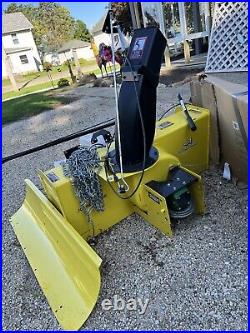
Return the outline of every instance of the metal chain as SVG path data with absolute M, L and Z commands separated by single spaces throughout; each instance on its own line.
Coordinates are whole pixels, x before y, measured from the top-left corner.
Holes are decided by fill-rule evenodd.
M 88 218 L 88 222 L 92 224 L 91 216 L 91 212 L 94 208 L 97 211 L 104 211 L 104 205 L 103 194 L 101 184 L 97 173 L 100 167 L 100 159 L 97 153 L 96 149 L 90 149 L 86 147 L 81 147 L 72 153 L 67 161 L 63 165 L 64 175 L 71 178 L 74 191 L 80 203 L 80 208 L 83 212 Z

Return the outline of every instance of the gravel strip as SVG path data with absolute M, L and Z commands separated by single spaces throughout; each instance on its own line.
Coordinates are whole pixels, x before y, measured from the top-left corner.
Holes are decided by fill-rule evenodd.
M 175 236 L 172 242 L 136 215 L 131 216 L 100 236 L 94 248 L 103 259 L 102 272 L 102 284 L 99 300 L 94 310 L 85 324 L 83 330 L 115 329 L 176 330 L 247 330 L 247 190 L 240 190 L 234 184 L 223 181 L 218 170 L 209 170 L 204 174 L 207 206 L 207 214 L 203 216 L 195 216 L 175 225 Z M 20 206 L 24 199 L 24 179 L 29 178 L 38 185 L 37 169 L 45 170 L 53 166 L 53 161 L 63 158 L 63 150 L 75 145 L 78 139 L 7 163 L 3 165 L 3 324 L 3 330 L 61 330 L 49 307 L 9 223 L 9 218 Z M 3 156 L 15 153 L 73 132 L 113 117 L 115 113 L 114 108 L 113 88 L 86 88 L 80 87 L 65 93 L 79 98 L 69 105 L 3 127 Z M 102 299 L 111 298 L 116 294 L 125 300 L 134 297 L 150 300 L 145 315 L 140 315 L 138 311 L 104 311 L 101 306 Z M 185 99 L 189 98 L 189 85 L 184 85 L 177 88 L 167 88 L 161 85 L 158 89 L 158 113 L 160 114 L 172 104 L 176 103 L 178 91 Z

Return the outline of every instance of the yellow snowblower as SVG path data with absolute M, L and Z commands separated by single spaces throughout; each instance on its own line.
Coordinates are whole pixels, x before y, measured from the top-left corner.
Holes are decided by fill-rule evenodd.
M 93 133 L 89 145 L 80 145 L 65 151 L 66 161 L 46 172 L 38 171 L 43 188 L 43 194 L 30 180 L 26 180 L 26 197 L 22 206 L 11 218 L 12 225 L 35 275 L 60 325 L 67 330 L 77 330 L 83 325 L 97 302 L 101 281 L 99 269 L 102 261 L 88 243 L 89 240 L 103 232 L 131 214 L 136 213 L 167 236 L 172 238 L 171 219 L 183 219 L 194 213 L 199 214 L 204 213 L 204 193 L 200 173 L 208 167 L 209 111 L 184 102 L 179 94 L 179 104 L 171 114 L 156 122 L 156 94 L 162 58 L 167 41 L 157 27 L 149 27 L 135 30 L 122 71 L 122 83 L 118 97 L 115 73 L 114 82 L 116 97 L 116 123 L 114 135 L 105 129 L 101 129 Z M 114 29 L 120 30 L 118 25 L 113 24 L 112 12 L 109 12 L 109 19 L 103 29 L 113 35 Z

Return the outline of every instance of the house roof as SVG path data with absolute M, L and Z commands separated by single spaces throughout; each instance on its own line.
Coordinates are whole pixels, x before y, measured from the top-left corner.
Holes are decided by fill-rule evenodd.
M 94 34 L 98 33 L 102 31 L 103 25 L 106 17 L 106 13 L 105 15 L 103 15 L 99 21 L 94 25 L 91 31 L 92 34 Z
M 64 52 L 68 50 L 82 48 L 89 46 L 90 46 L 90 43 L 79 40 L 73 39 L 75 40 L 71 40 L 65 43 L 58 49 L 58 53 Z
M 32 29 L 33 27 L 32 25 L 24 15 L 24 14 L 20 12 L 15 12 L 17 13 L 13 13 L 3 14 L 2 19 L 2 33 L 5 34 L 19 31 Z

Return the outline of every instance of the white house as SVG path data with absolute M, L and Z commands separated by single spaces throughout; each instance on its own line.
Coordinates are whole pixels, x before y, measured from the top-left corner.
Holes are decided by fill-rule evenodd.
M 103 25 L 106 17 L 106 13 L 94 26 L 91 31 L 94 41 L 98 49 L 101 43 L 111 46 L 111 35 L 106 33 L 102 32 Z M 114 42 L 115 50 L 119 49 L 121 46 L 121 45 L 118 33 L 114 33 Z M 131 38 L 127 36 L 124 36 L 125 40 L 126 40 L 128 45 L 129 45 Z
M 106 13 L 104 17 L 103 15 L 100 20 L 94 25 L 91 31 L 92 37 L 93 35 L 94 41 L 95 43 L 98 48 L 101 43 L 103 43 L 106 45 L 111 45 L 111 40 L 110 35 L 102 32 L 102 28 L 106 17 Z M 116 35 L 115 39 L 117 40 L 118 36 L 119 35 L 115 34 Z
M 38 71 L 42 69 L 40 57 L 33 37 L 32 30 L 33 26 L 28 20 L 21 12 L 13 13 L 3 14 L 2 21 L 2 46 L 5 51 L 5 55 L 2 51 L 2 77 L 7 76 L 6 63 L 5 56 L 9 57 L 11 67 L 14 74 L 26 73 L 29 72 Z
M 73 57 L 73 52 L 75 49 L 78 59 L 82 59 L 89 60 L 94 58 L 94 54 L 91 48 L 91 47 L 90 43 L 79 40 L 72 40 L 63 44 L 57 51 L 46 54 L 44 58 L 44 61 L 49 62 L 53 65 L 62 65 L 65 61 L 69 60 L 73 60 L 74 56 Z

